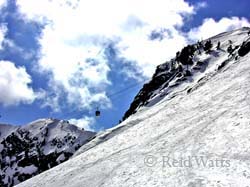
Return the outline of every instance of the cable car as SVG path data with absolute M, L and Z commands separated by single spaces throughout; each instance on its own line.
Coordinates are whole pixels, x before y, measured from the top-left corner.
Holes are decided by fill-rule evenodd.
M 99 109 L 97 107 L 97 110 L 95 112 L 96 117 L 99 117 L 101 113 Z
M 127 91 L 127 90 L 139 85 L 147 80 L 144 80 L 140 82 L 136 82 L 136 83 L 129 86 L 128 87 L 118 91 L 112 94 L 107 95 L 108 98 L 114 98 L 112 97 L 119 95 L 117 94 L 122 94 L 122 93 Z M 98 106 L 97 107 L 95 112 L 95 116 L 97 117 L 100 117 L 101 113 Z

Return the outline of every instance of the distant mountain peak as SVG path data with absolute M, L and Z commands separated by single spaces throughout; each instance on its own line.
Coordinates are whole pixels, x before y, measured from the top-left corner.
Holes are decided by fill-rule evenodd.
M 50 118 L 45 118 L 43 119 L 39 119 L 23 126 L 0 125 L 0 157 L 1 161 L 0 180 L 0 186 L 12 186 L 32 177 L 40 173 L 69 159 L 77 149 L 89 141 L 95 136 L 95 132 L 85 131 L 83 130 L 65 120 L 62 120 Z

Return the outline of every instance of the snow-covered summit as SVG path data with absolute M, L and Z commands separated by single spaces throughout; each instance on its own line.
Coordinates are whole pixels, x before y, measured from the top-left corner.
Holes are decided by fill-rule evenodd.
M 237 187 L 245 187 L 250 186 L 250 137 L 250 50 L 248 28 L 243 28 L 238 30 L 221 34 L 211 38 L 212 48 L 206 51 L 201 48 L 192 55 L 193 64 L 189 66 L 189 72 L 185 71 L 185 67 L 177 69 L 180 63 L 166 63 L 159 66 L 151 81 L 137 94 L 140 98 L 134 108 L 124 121 L 117 126 L 97 134 L 95 138 L 80 148 L 75 154 L 73 158 L 49 170 L 18 185 L 18 187 L 57 187 L 61 186 L 74 187 L 132 187 L 200 187 L 204 186 Z M 168 73 L 176 72 L 169 78 Z M 220 47 L 216 47 L 220 41 Z M 159 76 L 164 78 L 155 78 Z
M 4 138 L 5 138 L 18 128 L 19 127 L 7 124 L 0 124 L 0 143 L 3 139 Z
M 192 62 L 190 66 L 190 72 L 193 76 L 186 75 L 183 69 L 187 68 L 178 61 L 177 56 L 169 61 L 165 63 L 158 66 L 151 80 L 143 86 L 143 87 L 135 97 L 128 110 L 125 114 L 123 119 L 129 118 L 128 117 L 133 114 L 143 106 L 150 106 L 155 103 L 156 103 L 166 95 L 175 92 L 181 88 L 182 90 L 182 83 L 187 88 L 185 85 L 195 84 L 196 82 L 210 74 L 216 73 L 218 71 L 218 67 L 224 66 L 226 63 L 234 58 L 238 58 L 238 49 L 242 46 L 243 42 L 250 42 L 249 34 L 250 28 L 244 26 L 243 28 L 236 30 L 219 34 L 215 36 L 192 45 L 189 45 L 195 49 L 192 58 Z M 211 53 L 206 53 L 204 47 L 209 39 L 212 44 Z M 227 53 L 228 47 L 231 45 L 234 51 L 232 51 L 231 57 L 229 60 L 229 53 Z M 216 50 L 218 46 L 218 43 L 220 43 L 220 49 Z
M 0 173 L 0 186 L 11 186 L 27 179 L 63 162 L 71 157 L 76 150 L 95 136 L 95 133 L 81 129 L 65 120 L 61 120 L 49 118 L 50 119 L 40 119 L 23 126 L 0 125 L 0 132 L 1 136 L 0 147 L 1 168 Z

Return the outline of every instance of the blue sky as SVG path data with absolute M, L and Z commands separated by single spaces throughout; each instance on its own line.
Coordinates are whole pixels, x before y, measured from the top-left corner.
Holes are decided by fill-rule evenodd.
M 0 0 L 0 111 L 1 117 L 0 122 L 20 125 L 28 123 L 39 118 L 51 117 L 69 120 L 81 127 L 97 131 L 111 127 L 117 124 L 129 106 L 134 97 L 142 86 L 153 74 L 156 66 L 172 58 L 178 50 L 189 43 L 232 29 L 250 25 L 250 13 L 248 9 L 250 2 L 246 0 L 211 0 L 207 1 L 187 0 L 150 0 L 146 1 L 140 0 L 108 0 L 102 1 L 94 0 L 50 1 Z M 93 113 L 98 106 L 102 112 L 101 116 L 97 119 Z M 127 90 L 119 94 L 115 94 L 123 89 Z M 128 89 L 132 85 L 137 85 Z

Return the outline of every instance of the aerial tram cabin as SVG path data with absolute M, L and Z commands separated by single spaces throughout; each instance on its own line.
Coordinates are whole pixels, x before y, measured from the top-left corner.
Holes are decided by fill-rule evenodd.
M 95 112 L 95 116 L 98 117 L 102 114 L 101 113 L 99 109 L 97 108 Z

